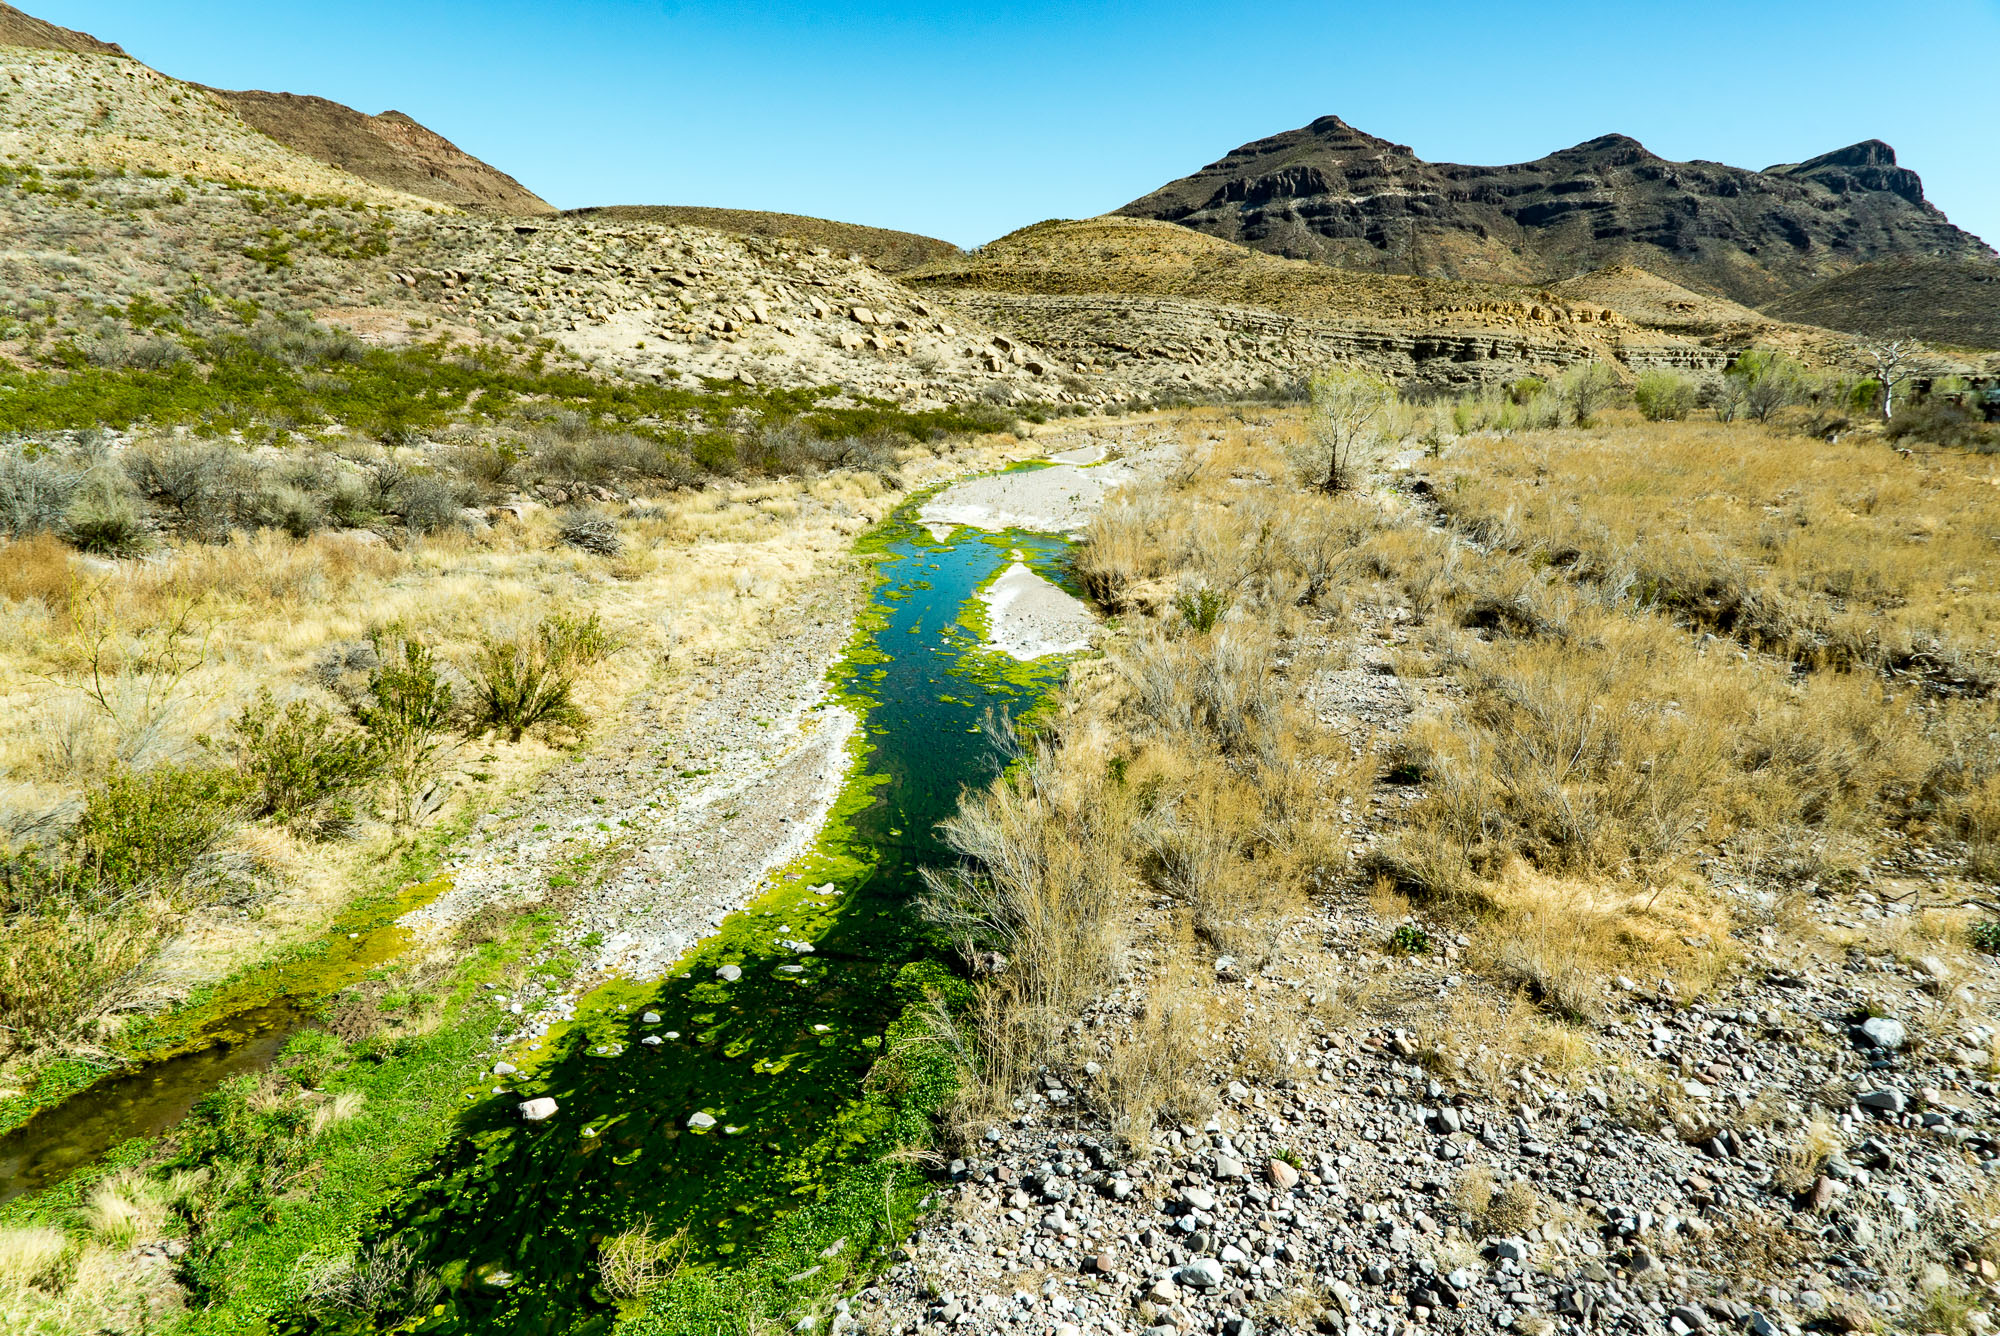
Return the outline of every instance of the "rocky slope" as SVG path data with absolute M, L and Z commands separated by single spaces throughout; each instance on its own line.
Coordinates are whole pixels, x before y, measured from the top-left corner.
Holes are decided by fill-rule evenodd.
M 2000 264 L 1979 260 L 1904 258 L 1866 264 L 1768 304 L 1764 312 L 1779 319 L 1803 322 L 1861 334 L 1890 337 L 1907 335 L 1962 347 L 2000 350 Z
M 1667 366 L 1703 374 L 1719 372 L 1735 352 L 1757 340 L 1782 342 L 1820 360 L 1839 356 L 1841 341 L 1818 331 L 1789 327 L 1732 304 L 1701 298 L 1646 274 L 1609 275 L 1583 287 L 1538 288 L 1354 272 L 1264 254 L 1242 245 L 1150 220 L 1110 217 L 1036 224 L 968 255 L 907 273 L 904 282 L 947 299 L 962 312 L 1046 348 L 1056 361 L 1136 379 L 1157 392 L 1242 394 L 1274 380 L 1291 382 L 1332 361 L 1355 361 L 1399 381 L 1445 386 L 1499 383 L 1595 358 L 1637 371 Z
M 1274 253 L 1352 268 L 1543 283 L 1614 263 L 1631 263 L 1754 306 L 1862 263 L 1900 255 L 1989 260 L 1995 253 L 1925 201 L 1918 175 L 1898 165 L 1892 148 L 1872 140 L 1801 162 L 1752 171 L 1710 162 L 1677 163 L 1660 158 L 1626 136 L 1608 135 L 1527 163 L 1488 167 L 1426 162 L 1405 146 L 1378 139 L 1328 115 L 1305 127 L 1255 142 L 1118 210 L 1126 215 L 1171 221 Z
M 698 226 L 721 232 L 772 239 L 788 239 L 809 247 L 824 247 L 839 254 L 857 254 L 886 274 L 894 274 L 961 255 L 960 249 L 949 242 L 918 234 L 784 213 L 696 206 L 601 206 L 568 211 L 569 217 L 617 222 L 640 222 Z
M 227 102 L 244 121 L 280 143 L 383 187 L 437 202 L 505 214 L 534 215 L 554 213 L 553 207 L 508 175 L 470 155 L 401 112 L 391 111 L 372 116 L 324 98 L 272 92 L 210 90 Z
M 122 56 L 126 54 L 118 45 L 104 42 L 88 34 L 64 28 L 33 17 L 10 5 L 0 3 L 0 46 L 15 46 L 24 48 Z

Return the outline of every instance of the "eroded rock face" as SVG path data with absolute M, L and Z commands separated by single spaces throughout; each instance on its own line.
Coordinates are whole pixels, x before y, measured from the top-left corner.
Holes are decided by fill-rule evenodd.
M 1994 252 L 1926 201 L 1917 175 L 1897 165 L 1893 148 L 1874 139 L 1810 159 L 1753 171 L 1711 162 L 1668 162 L 1625 135 L 1607 135 L 1527 163 L 1491 167 L 1426 162 L 1411 151 L 1327 116 L 1299 129 L 1255 141 L 1121 209 L 1121 214 L 1171 221 L 1276 254 L 1352 267 L 1526 283 L 1558 278 L 1618 261 L 1632 262 L 1756 306 L 1865 261 L 1905 255 L 1991 258 Z

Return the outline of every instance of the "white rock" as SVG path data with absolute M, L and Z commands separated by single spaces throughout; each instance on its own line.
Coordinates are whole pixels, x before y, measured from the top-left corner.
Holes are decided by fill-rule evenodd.
M 558 1104 L 553 1098 L 539 1097 L 519 1103 L 518 1109 L 524 1121 L 535 1122 L 543 1121 L 554 1115 L 558 1110 Z
M 714 1127 L 717 1121 L 713 1116 L 705 1112 L 698 1111 L 688 1117 L 686 1126 L 695 1130 L 706 1130 Z
M 739 966 L 732 964 L 728 964 L 717 969 L 716 976 L 726 982 L 733 982 L 739 980 L 742 972 Z

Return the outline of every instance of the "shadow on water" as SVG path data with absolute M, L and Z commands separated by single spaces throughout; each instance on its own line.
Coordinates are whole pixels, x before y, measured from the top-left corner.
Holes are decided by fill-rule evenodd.
M 444 1307 L 421 1331 L 595 1332 L 609 1329 L 616 1311 L 595 1288 L 595 1253 L 602 1238 L 647 1223 L 662 1237 L 685 1231 L 688 1264 L 728 1266 L 790 1211 L 818 1200 L 831 1173 L 856 1161 L 887 1115 L 861 1097 L 862 1084 L 904 1002 L 894 985 L 903 966 L 937 953 L 913 910 L 921 866 L 944 857 L 934 827 L 955 809 L 961 789 L 997 775 L 1003 761 L 981 724 L 988 709 L 1018 715 L 1039 701 L 1062 673 L 1060 662 L 1001 669 L 973 648 L 962 622 L 975 591 L 1021 552 L 1051 575 L 1067 545 L 1051 535 L 958 533 L 956 543 L 937 544 L 907 524 L 889 533 L 869 629 L 850 658 L 850 693 L 863 712 L 866 750 L 819 847 L 662 982 L 609 984 L 582 1003 L 578 1025 L 502 1094 L 480 1084 L 457 1141 L 428 1175 L 420 1196 L 383 1225 L 416 1245 L 420 1263 L 446 1284 Z M 543 1123 L 523 1124 L 518 1102 L 551 1095 L 560 1111 Z M 716 974 L 726 964 L 742 970 L 732 983 Z

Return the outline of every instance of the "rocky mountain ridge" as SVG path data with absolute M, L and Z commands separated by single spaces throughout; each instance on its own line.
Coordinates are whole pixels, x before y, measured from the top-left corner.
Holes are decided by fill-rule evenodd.
M 1281 255 L 1349 268 L 1526 283 L 1560 280 L 1613 263 L 1635 264 L 1692 287 L 1756 306 L 1865 262 L 1901 255 L 1991 260 L 1992 247 L 1956 227 L 1924 198 L 1921 182 L 1879 139 L 1754 172 L 1709 161 L 1669 162 L 1624 135 L 1606 135 L 1533 161 L 1491 167 L 1424 161 L 1409 148 L 1359 131 L 1334 115 L 1253 143 L 1116 211 L 1124 215 L 1170 221 Z

